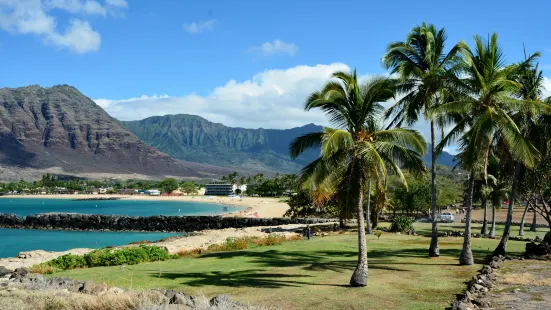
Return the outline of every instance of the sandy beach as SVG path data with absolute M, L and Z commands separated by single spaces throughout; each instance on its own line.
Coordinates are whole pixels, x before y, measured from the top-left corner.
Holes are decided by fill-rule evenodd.
M 3 198 L 21 198 L 44 199 L 79 199 L 102 198 L 108 198 L 113 197 L 128 200 L 142 200 L 165 201 L 187 201 L 211 203 L 216 203 L 226 205 L 246 207 L 247 211 L 226 214 L 225 216 L 256 217 L 270 218 L 277 217 L 282 217 L 288 208 L 287 202 L 280 202 L 281 198 L 249 197 L 244 197 L 204 196 L 157 196 L 135 195 L 97 195 L 79 194 L 73 195 L 69 194 L 67 195 L 18 195 L 0 196 Z

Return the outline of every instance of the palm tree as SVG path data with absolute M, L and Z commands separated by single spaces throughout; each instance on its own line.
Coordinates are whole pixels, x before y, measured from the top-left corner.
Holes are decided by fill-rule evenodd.
M 542 96 L 544 90 L 543 81 L 544 83 L 543 73 L 538 69 L 538 65 L 533 63 L 541 55 L 537 53 L 527 56 L 525 52 L 525 61 L 517 65 L 517 69 L 514 73 L 514 77 L 519 86 L 515 94 L 517 98 L 522 99 L 523 108 L 509 112 L 512 120 L 516 123 L 522 135 L 534 145 L 538 146 L 538 153 L 546 152 L 546 147 L 547 143 L 540 141 L 542 137 L 547 140 L 549 136 L 542 136 L 540 131 L 538 131 L 538 120 L 541 120 L 541 115 L 549 115 L 551 112 L 551 108 L 543 102 Z M 536 163 L 527 164 L 517 160 L 515 164 L 515 170 L 506 223 L 503 235 L 500 242 L 494 251 L 492 255 L 505 255 L 511 228 L 512 221 L 513 205 L 514 194 L 517 190 L 516 187 L 522 170 L 535 166 Z M 525 217 L 528 210 L 528 204 L 523 213 L 519 235 L 523 235 Z
M 321 146 L 321 156 L 303 169 L 301 173 L 301 180 L 310 187 L 310 191 L 315 191 L 317 187 L 330 188 L 341 206 L 355 206 L 358 229 L 358 262 L 350 281 L 350 286 L 366 286 L 368 279 L 367 249 L 363 208 L 363 199 L 365 187 L 371 182 L 384 184 L 388 171 L 395 173 L 406 184 L 401 168 L 411 168 L 420 171 L 425 169 L 421 156 L 425 151 L 426 143 L 420 132 L 403 128 L 381 129 L 376 121 L 382 116 L 383 107 L 381 103 L 393 98 L 395 93 L 395 82 L 386 78 L 373 78 L 361 86 L 358 82 L 356 71 L 352 74 L 337 72 L 332 75 L 339 81 L 330 81 L 321 90 L 311 94 L 306 103 L 305 110 L 320 109 L 329 117 L 329 122 L 337 128 L 324 128 L 323 132 L 311 133 L 296 138 L 290 145 L 291 158 L 296 158 L 308 148 Z
M 445 85 L 452 85 L 455 79 L 454 71 L 458 62 L 457 54 L 461 49 L 459 44 L 454 45 L 449 52 L 445 54 L 445 42 L 447 38 L 444 28 L 438 30 L 434 26 L 424 24 L 414 27 L 404 42 L 391 43 L 383 60 L 387 68 L 391 69 L 393 74 L 398 74 L 401 82 L 400 92 L 405 96 L 387 111 L 387 117 L 392 115 L 396 116 L 391 123 L 400 125 L 404 122 L 410 126 L 417 121 L 420 114 L 430 121 L 431 133 L 431 202 L 432 234 L 429 252 L 429 257 L 439 257 L 436 194 L 436 164 L 437 154 L 435 150 L 436 144 L 436 127 L 443 129 L 450 117 L 444 117 L 436 118 L 434 114 L 430 113 L 434 107 L 438 106 L 446 100 Z
M 517 125 L 509 115 L 529 110 L 536 113 L 546 109 L 545 105 L 529 101 L 515 99 L 512 95 L 516 93 L 520 87 L 519 83 L 513 80 L 514 75 L 519 71 L 519 65 L 506 66 L 502 51 L 497 41 L 498 35 L 494 33 L 487 42 L 479 36 L 475 36 L 475 51 L 471 50 L 466 44 L 461 43 L 463 51 L 463 77 L 457 86 L 461 91 L 460 99 L 445 103 L 436 109 L 436 113 L 455 113 L 463 115 L 462 120 L 457 123 L 439 145 L 438 150 L 459 137 L 459 144 L 462 151 L 460 160 L 463 167 L 471 172 L 466 202 L 466 214 L 465 237 L 460 260 L 461 264 L 472 265 L 473 259 L 470 244 L 470 224 L 472 204 L 472 191 L 476 167 L 481 165 L 481 171 L 486 179 L 488 161 L 493 147 L 499 139 L 503 148 L 509 152 L 514 160 L 523 163 L 528 166 L 533 166 L 538 159 L 539 155 L 537 149 L 524 138 Z M 520 165 L 516 164 L 509 203 L 511 210 L 514 203 Z

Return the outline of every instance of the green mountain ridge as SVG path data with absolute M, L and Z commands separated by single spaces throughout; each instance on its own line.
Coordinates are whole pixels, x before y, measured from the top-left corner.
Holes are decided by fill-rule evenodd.
M 308 151 L 295 160 L 291 160 L 288 150 L 290 142 L 297 137 L 307 133 L 321 131 L 324 127 L 314 124 L 310 124 L 300 127 L 282 130 L 274 129 L 250 129 L 235 127 L 228 127 L 219 123 L 213 123 L 197 115 L 178 114 L 152 117 L 136 121 L 123 121 L 122 124 L 147 144 L 178 159 L 230 168 L 254 171 L 296 173 L 304 166 L 318 157 L 320 150 L 312 150 Z M 453 155 L 444 152 L 439 158 L 437 163 L 453 167 Z M 427 154 L 425 161 L 430 164 L 430 158 Z

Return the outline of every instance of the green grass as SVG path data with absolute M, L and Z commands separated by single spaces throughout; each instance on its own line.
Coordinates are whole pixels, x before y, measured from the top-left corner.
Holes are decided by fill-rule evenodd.
M 369 284 L 367 288 L 351 288 L 347 285 L 357 258 L 356 233 L 324 237 L 317 237 L 310 240 L 288 242 L 281 245 L 230 252 L 211 253 L 195 258 L 189 258 L 127 266 L 105 267 L 72 270 L 56 273 L 55 277 L 72 277 L 78 279 L 105 282 L 111 285 L 132 288 L 163 288 L 180 290 L 190 294 L 202 293 L 207 295 L 226 294 L 237 300 L 259 305 L 275 306 L 287 309 L 441 309 L 448 307 L 455 294 L 460 293 L 465 289 L 464 283 L 474 275 L 481 265 L 458 266 L 458 258 L 463 238 L 440 238 L 441 257 L 432 259 L 426 257 L 430 239 L 422 236 L 413 236 L 385 234 L 378 240 L 376 236 L 368 236 L 369 262 Z M 473 239 L 473 250 L 477 264 L 482 263 L 484 258 L 497 244 L 499 240 L 483 239 Z M 525 242 L 510 241 L 508 251 L 518 255 L 524 250 Z M 424 231 L 425 223 L 416 228 Z

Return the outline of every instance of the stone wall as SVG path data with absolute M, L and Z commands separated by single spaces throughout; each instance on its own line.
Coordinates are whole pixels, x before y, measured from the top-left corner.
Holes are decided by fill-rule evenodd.
M 539 228 L 549 228 L 549 225 L 545 224 L 536 224 L 536 227 Z M 483 220 L 472 220 L 471 223 L 476 224 L 483 224 Z M 528 220 L 524 223 L 524 227 L 530 227 L 531 225 L 531 219 L 529 222 Z M 496 221 L 496 225 L 504 225 L 507 223 L 504 221 Z M 511 225 L 514 226 L 520 226 L 520 222 L 512 222 Z M 490 228 L 492 223 L 489 219 L 487 223 L 489 228 Z M 461 220 L 462 223 L 466 222 L 464 221 L 466 220 Z
M 102 231 L 144 231 L 167 232 L 174 232 L 197 231 L 209 229 L 240 228 L 259 226 L 276 226 L 290 224 L 311 224 L 333 222 L 337 220 L 331 219 L 316 219 L 312 218 L 302 219 L 280 218 L 246 218 L 211 216 L 151 216 L 143 217 L 108 215 L 64 214 L 46 214 L 30 215 L 23 217 L 12 214 L 0 214 L 0 228 L 11 228 L 34 229 L 57 230 Z

